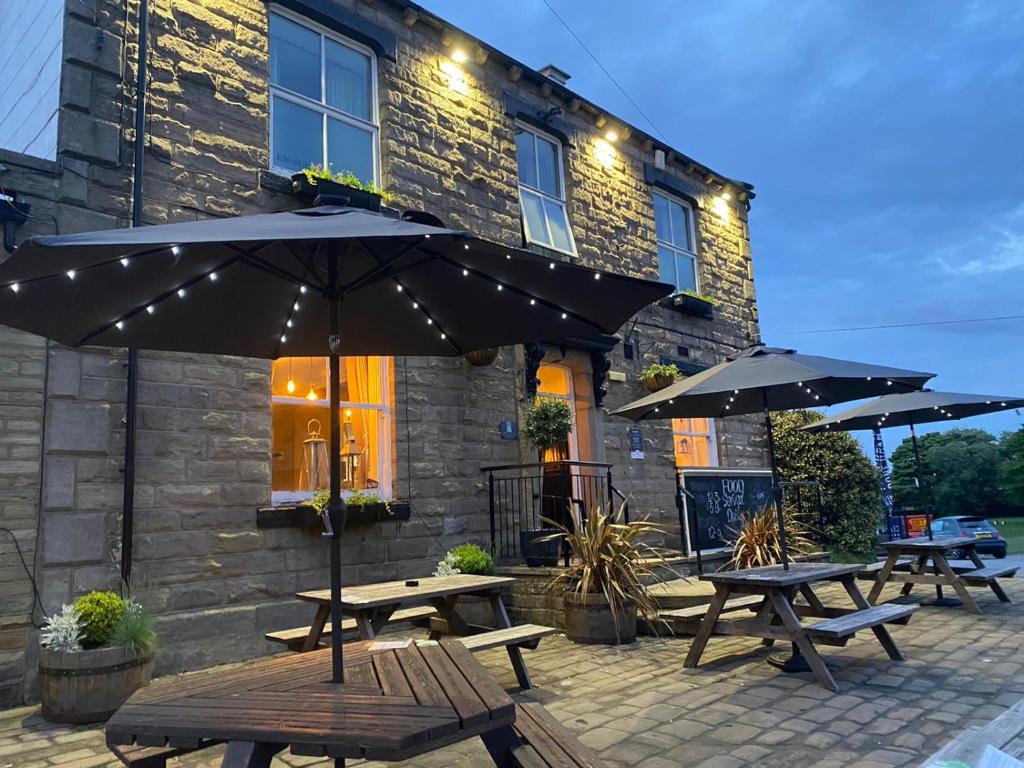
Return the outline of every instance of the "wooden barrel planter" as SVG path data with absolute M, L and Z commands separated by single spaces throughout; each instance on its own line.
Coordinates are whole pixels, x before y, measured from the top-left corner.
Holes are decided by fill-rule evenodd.
M 567 592 L 564 598 L 565 620 L 565 635 L 575 643 L 611 645 L 633 643 L 636 637 L 637 625 L 637 610 L 635 604 L 630 604 L 619 614 L 619 625 L 617 634 L 613 615 L 603 594 Z
M 87 723 L 107 720 L 136 690 L 149 684 L 152 676 L 153 654 L 141 655 L 127 648 L 104 648 L 74 652 L 57 652 L 40 647 L 38 664 L 43 718 L 53 722 L 68 723 Z

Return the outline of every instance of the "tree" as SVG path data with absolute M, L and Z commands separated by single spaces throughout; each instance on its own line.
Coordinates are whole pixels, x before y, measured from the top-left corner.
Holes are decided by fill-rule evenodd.
M 1000 450 L 993 435 L 981 429 L 951 429 L 944 432 L 929 433 L 918 438 L 922 489 L 917 487 L 915 481 L 915 465 L 911 438 L 906 438 L 892 454 L 892 482 L 895 505 L 928 510 L 936 516 L 984 513 L 987 505 L 1000 501 L 999 478 Z
M 825 432 L 816 434 L 800 431 L 799 427 L 812 423 L 822 418 L 823 414 L 812 411 L 792 411 L 771 414 L 776 446 L 776 454 L 781 478 L 785 481 L 816 481 L 821 484 L 824 510 L 823 531 L 824 543 L 832 550 L 862 557 L 872 558 L 882 512 L 882 505 L 879 473 L 856 439 L 844 432 Z M 809 520 L 810 525 L 817 526 L 818 521 Z
M 1004 501 L 1011 504 L 1024 506 L 1024 426 L 1014 432 L 1004 432 L 1000 440 L 999 447 L 1002 459 L 999 474 L 1000 488 Z

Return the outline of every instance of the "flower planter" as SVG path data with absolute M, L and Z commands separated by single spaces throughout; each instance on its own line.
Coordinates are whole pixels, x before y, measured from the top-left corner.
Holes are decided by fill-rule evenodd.
M 149 684 L 152 676 L 153 654 L 141 655 L 127 648 L 105 648 L 75 652 L 58 652 L 40 647 L 38 664 L 43 717 L 53 722 L 70 723 L 88 723 L 106 720 L 138 689 Z
M 624 610 L 619 616 L 619 624 L 617 632 L 615 618 L 603 594 L 567 592 L 564 597 L 565 623 L 565 634 L 573 642 L 584 644 L 596 644 L 607 645 L 628 644 L 635 641 L 637 626 L 637 609 L 635 604 L 627 604 Z
M 669 386 L 674 383 L 675 377 L 669 374 L 656 374 L 643 380 L 644 385 L 651 393 L 659 391 Z
M 713 302 L 690 294 L 680 293 L 671 297 L 674 307 L 683 314 L 706 319 L 713 319 Z
M 275 528 L 294 527 L 321 530 L 323 526 L 319 513 L 310 504 L 299 504 L 292 506 L 271 507 L 257 510 L 257 528 Z M 390 506 L 390 514 L 383 503 L 347 506 L 345 527 L 364 525 L 387 521 L 408 521 L 412 511 L 408 501 L 391 501 Z
M 327 179 L 315 179 L 315 184 L 309 181 L 305 174 L 297 173 L 292 176 L 292 192 L 301 199 L 312 202 L 319 196 L 328 196 L 348 199 L 347 206 L 379 212 L 382 199 L 380 195 L 346 185 Z
M 501 351 L 498 347 L 477 350 L 465 353 L 463 356 L 466 361 L 472 365 L 478 367 L 488 366 L 494 363 Z
M 558 565 L 562 546 L 562 539 L 538 542 L 536 539 L 559 533 L 557 529 L 520 530 L 520 551 L 528 567 L 553 567 Z
M 365 525 L 379 522 L 394 521 L 406 521 L 410 519 L 411 509 L 409 502 L 405 501 L 392 501 L 389 506 L 382 503 L 374 503 L 362 505 L 351 505 L 347 507 L 346 527 L 354 525 Z

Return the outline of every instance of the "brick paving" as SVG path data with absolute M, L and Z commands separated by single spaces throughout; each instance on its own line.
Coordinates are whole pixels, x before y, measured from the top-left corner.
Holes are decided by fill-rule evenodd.
M 974 617 L 957 608 L 922 608 L 908 625 L 891 628 L 908 662 L 890 662 L 869 632 L 859 636 L 844 648 L 822 648 L 843 691 L 837 694 L 821 689 L 808 674 L 785 675 L 764 663 L 767 651 L 754 639 L 713 637 L 700 670 L 683 670 L 682 661 L 689 644 L 688 638 L 642 638 L 635 645 L 620 649 L 572 645 L 561 636 L 545 640 L 538 651 L 526 653 L 536 689 L 519 697 L 540 701 L 614 766 L 724 768 L 883 768 L 915 766 L 965 728 L 985 724 L 1024 697 L 1024 656 L 1018 652 L 1024 624 L 1024 580 L 1011 580 L 1005 587 L 1016 605 L 1001 606 L 989 592 L 975 591 L 985 615 Z M 88 768 L 119 765 L 104 748 L 101 729 L 60 727 L 43 721 L 34 707 L 0 712 L 0 768 Z M 472 740 L 399 765 L 409 768 L 466 768 L 491 764 L 479 742 Z M 516 682 L 502 650 L 479 656 L 505 686 Z M 183 768 L 204 768 L 219 764 L 221 749 L 211 749 L 170 763 Z M 284 754 L 274 764 L 284 766 L 324 765 L 328 763 Z M 377 766 L 350 760 L 350 765 Z

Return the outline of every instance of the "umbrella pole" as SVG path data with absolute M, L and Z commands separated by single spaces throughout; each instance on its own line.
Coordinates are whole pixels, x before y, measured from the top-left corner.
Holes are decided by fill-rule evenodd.
M 775 507 L 779 529 L 780 546 L 784 571 L 789 569 L 788 545 L 787 545 L 783 507 L 780 496 L 780 489 L 776 458 L 773 430 L 769 411 L 767 389 L 761 389 L 762 397 L 771 471 L 772 475 L 772 487 L 773 503 Z
M 340 412 L 340 296 L 337 288 L 338 272 L 338 257 L 336 245 L 330 245 L 328 257 L 329 309 L 329 356 L 330 458 L 330 492 L 325 523 L 325 537 L 329 538 L 332 637 L 331 641 L 332 657 L 332 683 L 344 683 L 341 596 L 341 538 L 345 522 L 345 505 L 341 498 L 341 468 L 340 459 L 341 437 Z

